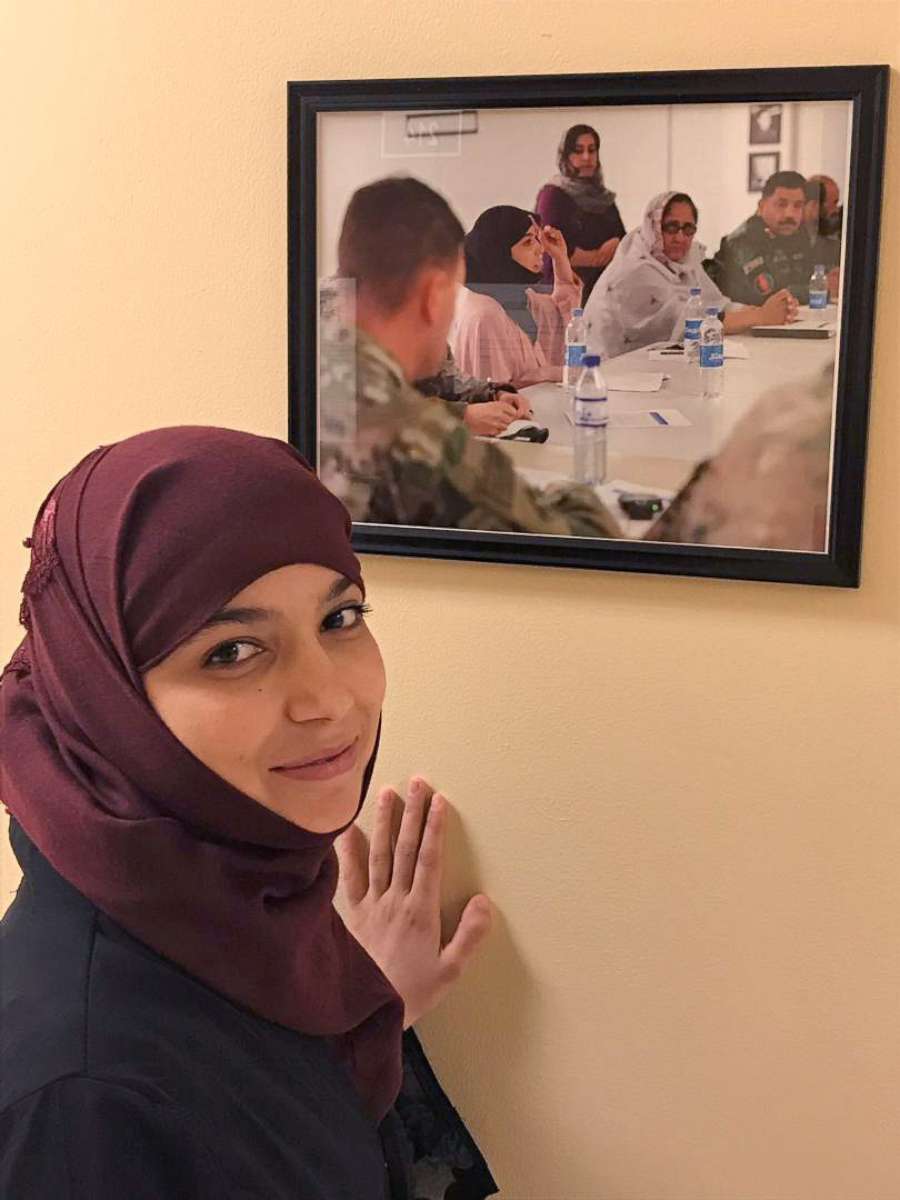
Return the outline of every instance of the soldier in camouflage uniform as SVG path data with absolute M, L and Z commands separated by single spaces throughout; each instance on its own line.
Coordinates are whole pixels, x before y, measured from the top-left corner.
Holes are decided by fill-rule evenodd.
M 665 513 L 654 524 L 646 536 L 647 540 L 707 545 L 822 552 L 827 549 L 827 521 L 833 422 L 832 401 L 834 361 L 805 385 L 781 385 L 764 394 L 737 424 L 723 447 L 713 459 L 701 463 Z
M 566 484 L 545 492 L 532 488 L 515 471 L 510 459 L 498 446 L 475 439 L 443 400 L 423 396 L 407 380 L 435 374 L 442 362 L 457 289 L 461 279 L 463 230 L 444 200 L 420 181 L 393 177 L 362 188 L 350 200 L 339 244 L 340 284 L 323 292 L 320 315 L 320 476 L 328 487 L 343 500 L 355 521 L 591 537 L 621 537 L 617 522 L 590 488 Z M 342 288 L 355 288 L 355 324 L 348 321 L 348 299 L 335 298 Z
M 703 262 L 704 268 L 723 293 L 733 301 L 749 305 L 759 305 L 779 290 L 787 287 L 800 304 L 808 304 L 810 276 L 817 261 L 805 227 L 806 180 L 795 171 L 780 171 L 767 180 L 756 213 L 723 238 L 715 256 Z
M 351 420 L 342 424 L 335 414 L 348 409 L 346 402 L 333 403 L 342 385 L 328 375 L 321 378 L 321 412 L 330 416 L 322 422 L 319 469 L 323 483 L 343 501 L 355 521 L 592 537 L 621 537 L 616 521 L 590 488 L 564 484 L 542 492 L 531 487 L 516 473 L 510 458 L 498 447 L 470 436 L 465 426 L 439 398 L 423 396 L 406 381 L 397 360 L 361 330 L 357 332 L 355 410 Z

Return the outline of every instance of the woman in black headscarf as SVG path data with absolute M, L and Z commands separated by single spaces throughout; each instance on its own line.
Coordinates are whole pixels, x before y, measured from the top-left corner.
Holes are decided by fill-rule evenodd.
M 581 286 L 573 273 L 560 230 L 544 225 L 532 213 L 510 206 L 494 206 L 480 215 L 465 241 L 466 287 L 461 290 L 450 338 L 453 355 L 464 373 L 506 382 L 518 387 L 544 381 L 559 381 L 562 377 L 564 330 L 581 295 Z M 541 283 L 541 264 L 545 253 L 552 263 L 552 287 Z
M 584 284 L 583 302 L 587 299 L 594 285 L 614 255 L 619 242 L 626 232 L 613 193 L 605 185 L 599 157 L 599 135 L 592 126 L 577 123 L 566 131 L 557 150 L 558 174 L 542 187 L 536 199 L 535 208 L 544 223 L 557 227 L 564 237 L 572 264 Z M 552 263 L 544 261 L 544 278 L 551 278 Z
M 366 622 L 363 579 L 349 540 L 350 517 L 291 447 L 271 439 L 220 429 L 183 427 L 146 433 L 89 453 L 51 492 L 35 526 L 21 612 L 27 635 L 0 678 L 0 787 L 24 881 L 0 926 L 3 967 L 0 1018 L 0 1194 L 25 1200 L 261 1197 L 292 1200 L 407 1200 L 406 1167 L 419 1151 L 404 1134 L 403 1108 L 431 1101 L 433 1123 L 448 1132 L 448 1149 L 479 1199 L 493 1190 L 479 1156 L 434 1081 L 410 1033 L 409 1087 L 401 1091 L 403 1030 L 437 998 L 441 954 L 454 974 L 487 928 L 488 908 L 470 905 L 448 947 L 440 951 L 439 912 L 420 901 L 419 836 L 439 855 L 444 805 L 421 781 L 414 785 L 400 823 L 403 862 L 385 885 L 395 794 L 382 794 L 373 838 L 378 854 L 369 872 L 354 823 L 365 797 L 377 752 L 385 670 Z M 346 830 L 343 853 L 352 887 L 345 926 L 332 905 L 339 870 L 333 842 Z M 419 942 L 408 918 L 399 939 L 390 916 L 419 903 Z

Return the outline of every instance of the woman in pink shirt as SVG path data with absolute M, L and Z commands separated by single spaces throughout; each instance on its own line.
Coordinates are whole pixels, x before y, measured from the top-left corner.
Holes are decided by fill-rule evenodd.
M 463 372 L 521 387 L 540 382 L 561 380 L 564 351 L 564 331 L 573 310 L 580 302 L 581 288 L 569 262 L 565 240 L 556 228 L 541 225 L 530 212 L 510 206 L 496 206 L 481 214 L 465 241 L 466 285 L 460 292 L 450 339 L 453 355 Z M 541 283 L 543 254 L 549 254 L 554 268 L 552 289 Z

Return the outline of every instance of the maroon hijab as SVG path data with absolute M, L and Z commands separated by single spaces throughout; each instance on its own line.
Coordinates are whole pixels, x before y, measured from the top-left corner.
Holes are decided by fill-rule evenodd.
M 395 1099 L 401 1076 L 402 1001 L 377 966 L 349 933 L 331 905 L 338 877 L 333 833 L 317 834 L 299 828 L 235 789 L 196 759 L 164 725 L 146 699 L 141 676 L 238 592 L 266 572 L 297 562 L 328 566 L 362 586 L 360 568 L 350 546 L 348 514 L 292 448 L 275 440 L 223 429 L 182 427 L 145 433 L 92 452 L 59 483 L 42 506 L 31 541 L 32 561 L 24 584 L 23 621 L 28 631 L 0 683 L 0 762 L 3 804 L 59 873 L 129 933 L 236 1003 L 289 1028 L 334 1039 L 372 1116 L 380 1120 Z M 365 773 L 361 806 L 374 764 L 374 753 Z

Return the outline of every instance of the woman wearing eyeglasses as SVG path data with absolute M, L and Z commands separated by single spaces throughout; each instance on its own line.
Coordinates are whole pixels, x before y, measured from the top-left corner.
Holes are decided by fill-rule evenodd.
M 626 235 L 585 306 L 589 350 L 611 358 L 657 342 L 671 339 L 678 329 L 691 287 L 700 287 L 703 307 L 715 305 L 722 313 L 725 333 L 737 334 L 755 325 L 782 325 L 796 318 L 797 302 L 787 289 L 775 293 L 759 306 L 738 306 L 726 298 L 702 267 L 704 246 L 694 242 L 698 218 L 698 208 L 687 194 L 669 191 L 654 197 L 647 206 L 641 226 Z

